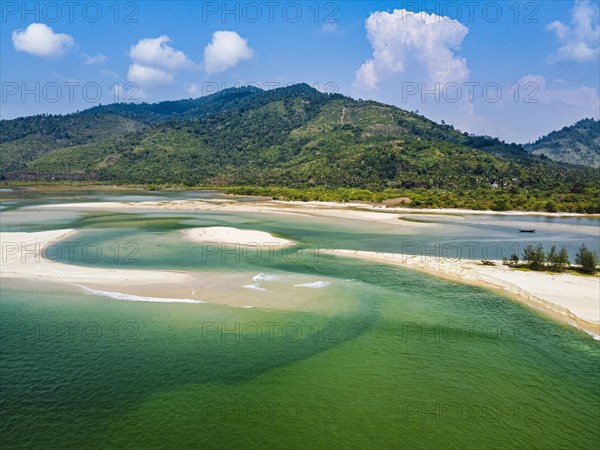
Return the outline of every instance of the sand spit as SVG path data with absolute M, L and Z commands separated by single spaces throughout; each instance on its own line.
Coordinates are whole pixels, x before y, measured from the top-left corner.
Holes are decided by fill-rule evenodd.
M 266 232 L 254 230 L 240 229 L 229 227 L 208 227 L 204 228 L 196 228 L 183 230 L 184 237 L 195 242 L 206 243 L 216 243 L 250 245 L 267 246 L 290 246 L 295 244 L 294 242 L 286 239 L 276 237 Z
M 190 277 L 187 273 L 172 271 L 121 269 L 116 269 L 97 267 L 87 267 L 55 262 L 58 243 L 73 235 L 77 232 L 71 229 L 36 232 L 0 232 L 0 253 L 1 267 L 0 272 L 3 278 L 15 278 L 30 277 L 45 280 L 69 283 L 93 283 L 113 286 L 150 283 L 175 284 L 188 282 Z
M 495 266 L 482 265 L 479 261 L 460 261 L 421 256 L 348 250 L 339 250 L 335 256 L 363 259 L 374 262 L 396 265 L 421 270 L 447 278 L 498 289 L 510 294 L 513 298 L 543 311 L 562 321 L 578 327 L 596 337 L 600 336 L 600 278 L 579 276 L 570 274 L 552 274 L 544 272 L 522 271 L 511 269 L 497 261 Z

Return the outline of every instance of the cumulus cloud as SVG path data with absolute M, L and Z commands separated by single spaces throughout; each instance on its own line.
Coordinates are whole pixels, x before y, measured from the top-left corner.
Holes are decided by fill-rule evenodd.
M 599 7 L 588 0 L 577 0 L 572 11 L 571 26 L 567 25 L 560 21 L 555 21 L 545 26 L 548 30 L 552 32 L 556 35 L 557 40 L 561 45 L 556 52 L 548 57 L 548 61 L 552 63 L 561 62 L 587 62 L 597 60 L 600 54 L 600 37 L 599 12 Z
M 415 13 L 404 10 L 389 12 L 374 12 L 366 22 L 367 35 L 372 47 L 372 54 L 356 72 L 354 88 L 356 95 L 398 105 L 406 110 L 418 110 L 420 114 L 439 122 L 443 120 L 462 131 L 497 136 L 509 142 L 526 142 L 534 140 L 552 130 L 571 124 L 584 117 L 598 117 L 600 99 L 598 88 L 544 77 L 538 74 L 528 74 L 504 85 L 478 80 L 468 84 L 470 75 L 466 60 L 457 52 L 469 31 L 462 23 L 435 14 Z M 590 35 L 598 33 L 597 19 L 590 20 L 594 7 L 588 2 L 577 2 L 573 15 L 573 24 L 556 22 L 550 26 L 564 46 L 572 45 L 562 53 L 568 53 L 571 59 L 586 60 L 590 49 L 597 47 L 599 36 L 591 40 Z M 451 84 L 460 88 L 444 90 Z M 588 50 L 580 49 L 582 41 Z
M 156 85 L 172 83 L 175 77 L 170 73 L 164 70 L 133 63 L 129 68 L 127 77 L 129 81 L 142 85 Z
M 195 65 L 183 52 L 174 48 L 170 45 L 171 39 L 166 35 L 162 35 L 156 38 L 147 38 L 141 39 L 134 45 L 130 47 L 129 55 L 132 62 L 129 68 L 127 76 L 128 80 L 142 86 L 153 86 L 172 83 L 175 77 L 175 72 L 183 68 L 190 68 Z
M 211 43 L 206 46 L 204 50 L 204 63 L 205 71 L 210 74 L 221 72 L 234 67 L 242 61 L 251 59 L 253 55 L 253 49 L 248 46 L 247 40 L 241 37 L 238 33 L 231 31 L 218 31 L 213 34 Z
M 435 83 L 462 82 L 468 78 L 469 72 L 466 59 L 455 54 L 468 32 L 468 28 L 456 20 L 434 14 L 414 13 L 403 9 L 390 12 L 373 12 L 366 22 L 367 35 L 373 49 L 373 55 L 356 72 L 356 86 L 377 89 L 381 78 L 387 74 L 404 73 L 409 60 L 415 61 L 426 74 L 430 81 Z
M 139 40 L 137 44 L 133 45 L 130 49 L 130 57 L 134 63 L 150 67 L 161 67 L 169 69 L 176 69 L 192 65 L 192 63 L 187 57 L 184 52 L 177 50 L 170 45 L 170 38 L 166 35 L 162 35 L 156 38 L 147 38 Z
M 196 84 L 191 82 L 185 82 L 185 87 L 187 94 L 193 97 L 197 97 L 201 95 L 201 91 L 200 87 Z
M 55 57 L 62 56 L 68 49 L 74 45 L 74 39 L 70 35 L 62 33 L 55 33 L 52 28 L 42 23 L 32 23 L 24 30 L 20 29 L 12 32 L 12 40 L 15 50 L 42 57 Z

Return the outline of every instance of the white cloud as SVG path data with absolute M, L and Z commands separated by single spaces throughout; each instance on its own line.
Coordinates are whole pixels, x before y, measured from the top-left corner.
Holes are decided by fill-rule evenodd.
M 148 38 L 140 39 L 136 44 L 131 46 L 129 54 L 131 61 L 127 75 L 127 79 L 141 87 L 169 84 L 174 81 L 176 71 L 183 68 L 191 68 L 195 65 L 183 52 L 174 48 L 170 44 L 170 38 L 166 35 L 162 35 L 156 38 Z
M 598 116 L 598 110 L 597 106 L 600 102 L 599 95 L 597 89 L 582 85 L 577 86 L 573 86 L 563 80 L 557 80 L 550 86 L 543 76 L 531 74 L 521 78 L 518 82 L 524 92 L 526 84 L 535 85 L 535 91 L 530 88 L 529 93 L 532 100 L 538 100 L 539 103 L 547 105 L 557 105 L 563 107 L 581 108 L 582 110 L 590 113 L 590 115 Z
M 86 53 L 82 53 L 82 57 L 83 57 L 85 63 L 90 65 L 95 64 L 100 64 L 105 62 L 108 61 L 108 57 L 102 53 L 98 53 L 94 55 L 90 55 Z
M 12 40 L 15 50 L 32 54 L 32 55 L 44 57 L 57 57 L 63 55 L 68 49 L 74 45 L 74 39 L 70 35 L 62 33 L 55 33 L 51 27 L 41 23 L 32 23 L 24 30 L 15 30 L 12 34 Z
M 456 55 L 454 51 L 458 49 L 468 32 L 468 28 L 456 20 L 434 14 L 415 13 L 402 9 L 391 12 L 373 12 L 366 22 L 367 33 L 373 49 L 373 55 L 357 70 L 355 84 L 359 87 L 375 89 L 379 86 L 380 79 L 387 74 L 404 73 L 408 63 L 414 61 L 424 71 L 431 82 L 443 84 L 449 82 L 461 83 L 468 78 L 469 72 L 466 59 Z
M 197 97 L 200 95 L 201 91 L 200 87 L 196 84 L 191 82 L 186 82 L 185 85 L 186 90 L 187 94 L 193 97 Z
M 155 85 L 168 84 L 173 82 L 174 78 L 172 74 L 164 70 L 159 69 L 134 63 L 135 64 L 130 65 L 128 70 L 127 79 L 132 82 L 142 85 Z
M 194 65 L 187 57 L 184 52 L 175 49 L 169 45 L 171 39 L 166 35 L 162 35 L 156 38 L 147 38 L 139 40 L 137 44 L 133 45 L 130 49 L 129 55 L 133 62 L 142 65 L 152 67 L 161 67 L 171 69 L 175 69 Z
M 377 74 L 376 62 L 372 59 L 368 59 L 358 70 L 356 76 L 357 82 L 371 89 L 377 89 L 379 85 L 380 79 Z
M 247 40 L 242 38 L 238 33 L 231 31 L 218 31 L 213 34 L 211 43 L 206 46 L 204 50 L 204 62 L 205 70 L 208 74 L 222 72 L 230 68 L 234 67 L 242 61 L 251 59 L 253 55 L 253 49 L 248 46 Z
M 588 0 L 576 0 L 575 5 L 572 11 L 571 26 L 566 25 L 560 21 L 555 21 L 545 26 L 547 29 L 555 34 L 558 41 L 561 45 L 556 52 L 548 57 L 548 61 L 552 63 L 573 61 L 574 62 L 587 62 L 597 60 L 600 54 L 600 40 L 599 7 Z
M 500 137 L 510 142 L 530 142 L 549 132 L 574 123 L 585 117 L 599 118 L 600 113 L 598 106 L 600 100 L 598 89 L 584 85 L 572 84 L 562 80 L 548 80 L 543 76 L 536 74 L 528 74 L 517 81 L 515 85 L 502 87 L 504 92 L 501 101 L 495 104 L 483 101 L 477 103 L 477 118 L 484 120 L 481 124 L 472 118 L 464 118 L 466 131 L 478 133 L 484 132 L 491 135 Z M 517 84 L 519 96 L 515 97 Z M 456 117 L 459 121 L 464 119 Z M 487 123 L 486 127 L 482 126 Z

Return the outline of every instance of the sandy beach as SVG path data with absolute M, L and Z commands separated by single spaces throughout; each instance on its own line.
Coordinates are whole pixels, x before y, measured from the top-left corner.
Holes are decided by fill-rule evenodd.
M 373 262 L 391 264 L 424 271 L 450 279 L 504 291 L 512 297 L 546 313 L 553 317 L 587 331 L 596 337 L 600 336 L 600 278 L 579 276 L 570 274 L 552 274 L 544 272 L 525 271 L 515 270 L 503 265 L 501 261 L 495 261 L 495 266 L 484 265 L 477 261 L 467 261 L 445 260 L 440 258 L 398 254 L 347 250 L 339 250 L 335 256 L 362 259 Z
M 77 230 L 65 229 L 39 232 L 0 232 L 0 278 L 4 281 L 23 279 L 67 285 L 90 294 L 119 300 L 143 302 L 217 304 L 243 308 L 262 308 L 284 310 L 317 310 L 327 313 L 322 301 L 327 294 L 321 287 L 326 287 L 334 281 L 326 278 L 292 274 L 285 277 L 272 273 L 205 271 L 185 271 L 91 267 L 55 262 L 57 248 L 67 249 L 66 242 L 76 242 Z M 243 243 L 247 245 L 267 245 L 273 247 L 294 244 L 289 240 L 278 238 L 264 232 L 223 227 L 185 229 L 185 237 L 198 242 Z M 299 289 L 303 289 L 304 296 L 290 295 Z
M 108 202 L 96 203 L 92 202 L 63 204 L 41 205 L 31 209 L 90 210 L 128 211 L 140 212 L 157 210 L 190 211 L 211 211 L 215 212 L 224 211 L 230 212 L 302 216 L 307 217 L 319 217 L 388 224 L 392 223 L 412 228 L 434 227 L 438 224 L 402 220 L 402 214 L 396 213 L 390 209 L 378 208 L 357 204 L 333 204 L 323 203 L 321 207 L 317 208 L 309 202 L 262 201 L 258 202 L 216 201 L 194 200 L 176 200 L 165 202 L 150 201 L 144 202 Z
M 480 285 L 499 290 L 562 321 L 583 329 L 596 336 L 600 335 L 600 278 L 561 274 L 513 270 L 496 262 L 497 266 L 485 266 L 475 261 L 446 261 L 401 254 L 345 250 L 339 250 L 337 256 L 380 262 L 421 270 L 458 281 Z M 37 206 L 33 209 L 143 211 L 163 210 L 243 212 L 263 214 L 280 214 L 332 218 L 363 223 L 365 227 L 371 226 L 392 225 L 397 233 L 412 232 L 441 224 L 404 220 L 401 215 L 416 212 L 408 208 L 379 208 L 361 204 L 339 204 L 335 203 L 262 201 L 255 202 L 184 200 L 172 201 L 75 203 Z M 8 261 L 2 268 L 2 277 L 19 277 L 28 276 L 72 283 L 97 283 L 100 279 L 102 285 L 119 285 L 131 291 L 136 284 L 145 293 L 144 285 L 162 286 L 159 291 L 169 291 L 163 287 L 178 285 L 177 293 L 183 292 L 181 286 L 197 285 L 204 275 L 169 271 L 113 269 L 79 267 L 42 261 L 36 264 L 24 263 L 6 252 L 3 244 L 3 262 L 7 253 Z M 216 226 L 183 230 L 182 237 L 198 244 L 209 243 L 288 246 L 293 245 L 293 241 L 273 236 L 267 232 Z M 42 247 L 51 242 L 69 236 L 74 230 L 60 230 L 37 233 L 2 233 L 2 242 L 39 242 Z M 431 210 L 430 215 L 455 214 L 457 210 Z M 215 302 L 239 305 L 239 301 L 213 298 Z M 260 287 L 247 282 L 244 287 L 261 291 Z M 446 216 L 461 220 L 461 216 Z M 281 306 L 273 300 L 270 305 Z M 597 231 L 592 226 L 589 233 Z M 224 273 L 221 279 L 228 280 Z M 470 214 L 474 211 L 463 211 Z
M 240 244 L 247 245 L 268 246 L 290 246 L 295 244 L 293 241 L 277 237 L 265 232 L 254 230 L 239 229 L 230 227 L 208 227 L 206 228 L 198 228 L 183 230 L 183 236 L 192 241 L 202 243 Z
M 313 215 L 317 214 L 332 217 L 354 217 L 366 219 L 389 220 L 405 214 L 441 216 L 480 215 L 515 216 L 562 217 L 598 218 L 600 214 L 584 214 L 580 213 L 533 211 L 510 211 L 476 210 L 456 208 L 426 208 L 390 207 L 380 204 L 374 204 L 363 202 L 339 202 L 270 200 L 261 198 L 257 202 L 246 203 L 225 199 L 217 199 L 132 202 L 89 202 L 35 206 L 35 208 L 84 209 L 104 209 L 117 210 L 142 209 L 204 210 L 233 209 L 240 212 L 264 211 L 280 214 L 293 213 Z M 363 214 L 371 212 L 386 214 L 387 216 Z M 109 191 L 115 187 L 105 186 Z M 339 216 L 339 211 L 343 211 L 343 216 Z
M 76 231 L 72 229 L 37 232 L 0 232 L 0 246 L 1 272 L 2 278 L 32 278 L 42 280 L 75 284 L 96 283 L 101 283 L 108 286 L 118 287 L 152 283 L 175 285 L 190 282 L 190 277 L 187 273 L 172 271 L 120 269 L 113 269 L 98 267 L 88 267 L 66 264 L 54 261 L 59 247 L 58 243 L 76 235 Z

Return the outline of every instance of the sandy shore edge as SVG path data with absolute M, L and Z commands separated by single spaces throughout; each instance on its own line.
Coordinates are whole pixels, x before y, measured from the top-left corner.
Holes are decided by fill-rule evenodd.
M 505 266 L 485 266 L 473 261 L 438 260 L 431 257 L 425 258 L 421 256 L 348 250 L 339 250 L 335 256 L 360 259 L 373 262 L 391 264 L 421 270 L 456 281 L 483 286 L 508 293 L 512 297 L 557 319 L 586 331 L 597 339 L 600 334 L 600 278 L 575 276 L 570 274 L 550 274 L 542 272 L 528 272 L 513 270 Z M 1 262 L 0 275 L 4 278 L 29 278 L 74 284 L 99 283 L 111 287 L 150 284 L 173 286 L 192 283 L 192 273 L 163 270 L 116 269 L 79 266 L 54 262 L 35 256 L 35 252 L 23 252 L 23 246 L 28 249 L 36 248 L 40 251 L 45 247 L 66 239 L 77 232 L 71 229 L 38 232 L 0 232 Z M 196 242 L 251 242 L 260 245 L 292 245 L 293 241 L 275 237 L 266 232 L 225 227 L 209 227 L 184 230 L 182 235 Z
M 183 230 L 182 233 L 184 237 L 194 242 L 205 243 L 231 244 L 235 245 L 243 243 L 243 245 L 270 246 L 292 246 L 296 244 L 295 242 L 287 239 L 276 237 L 269 233 L 257 230 L 241 229 L 230 227 L 225 227 L 213 226 L 215 227 L 194 228 Z
M 42 205 L 33 206 L 32 209 L 86 209 L 91 210 L 100 209 L 123 210 L 155 209 L 205 211 L 224 209 L 241 212 L 250 212 L 291 213 L 337 217 L 339 213 L 347 214 L 346 218 L 389 220 L 405 215 L 416 215 L 429 214 L 438 216 L 449 215 L 453 216 L 468 215 L 512 216 L 520 217 L 527 216 L 597 218 L 600 214 L 588 214 L 563 212 L 557 213 L 534 211 L 508 211 L 476 210 L 452 208 L 424 208 L 390 207 L 378 204 L 351 202 L 346 203 L 311 201 L 306 202 L 277 200 L 259 200 L 255 202 L 240 202 L 235 200 L 221 199 L 216 200 L 198 199 L 183 200 L 124 202 L 88 202 Z
M 600 278 L 579 276 L 568 274 L 551 274 L 543 272 L 521 271 L 510 269 L 497 261 L 495 266 L 486 266 L 477 261 L 467 261 L 437 260 L 431 257 L 423 258 L 422 256 L 349 250 L 339 250 L 335 256 L 366 260 L 372 262 L 389 264 L 419 270 L 451 280 L 484 287 L 506 293 L 512 298 L 536 309 L 555 319 L 576 327 L 592 335 L 596 340 L 600 340 Z
M 81 283 L 101 283 L 111 286 L 125 286 L 135 283 L 141 284 L 148 283 L 161 283 L 174 284 L 183 283 L 189 280 L 189 275 L 183 272 L 163 270 L 117 269 L 98 267 L 88 267 L 62 263 L 54 261 L 55 255 L 50 256 L 50 249 L 45 256 L 44 251 L 77 234 L 75 229 L 64 229 L 38 232 L 0 232 L 0 275 L 4 278 L 35 278 L 41 280 L 53 281 L 76 284 Z
M 73 287 L 87 294 L 126 301 L 160 303 L 187 303 L 220 305 L 238 308 L 258 308 L 282 310 L 305 310 L 318 309 L 322 313 L 322 304 L 315 300 L 324 293 L 318 288 L 322 284 L 329 284 L 324 277 L 295 275 L 280 284 L 278 276 L 252 271 L 193 271 L 93 267 L 52 261 L 57 248 L 65 249 L 77 243 L 76 229 L 64 229 L 38 232 L 0 232 L 0 281 L 7 282 L 12 279 L 30 280 L 34 282 L 50 283 Z M 214 243 L 218 239 L 246 245 L 264 245 L 275 248 L 285 245 L 296 245 L 291 241 L 275 237 L 265 232 L 224 227 L 214 229 L 202 228 L 186 230 L 201 240 L 207 238 Z M 289 289 L 313 288 L 302 296 L 288 298 L 286 302 L 281 302 L 282 295 L 289 295 Z M 268 285 L 269 289 L 261 288 L 261 284 Z

